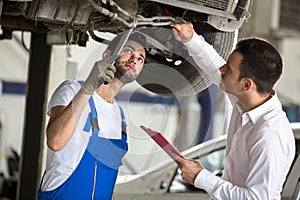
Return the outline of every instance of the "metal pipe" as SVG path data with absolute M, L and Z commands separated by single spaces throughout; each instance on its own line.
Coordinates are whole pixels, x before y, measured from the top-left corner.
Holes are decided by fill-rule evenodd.
M 92 0 L 87 0 L 94 9 L 95 9 L 102 14 L 111 18 L 111 19 L 116 20 L 120 22 L 124 25 L 130 28 L 131 27 L 133 26 L 133 23 L 129 23 L 125 20 L 118 16 L 117 13 L 114 13 L 105 8 L 102 7 L 98 5 Z
M 137 19 L 137 25 L 144 25 L 161 26 L 166 26 L 170 25 L 176 21 L 176 19 L 172 17 L 166 16 L 155 16 L 150 18 L 146 18 L 140 15 L 139 15 Z
M 130 18 L 131 19 L 135 18 L 129 13 L 125 10 L 120 7 L 115 1 L 111 0 L 109 2 L 111 6 L 116 7 L 118 11 L 119 11 L 125 15 L 126 16 Z

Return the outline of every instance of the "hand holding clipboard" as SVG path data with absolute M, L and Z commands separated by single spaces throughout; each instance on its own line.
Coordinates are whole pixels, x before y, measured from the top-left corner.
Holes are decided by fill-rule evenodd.
M 160 133 L 153 130 L 149 128 L 143 127 L 145 126 L 140 126 L 159 146 L 176 162 L 179 158 L 181 158 L 185 159 L 185 158 L 166 138 Z

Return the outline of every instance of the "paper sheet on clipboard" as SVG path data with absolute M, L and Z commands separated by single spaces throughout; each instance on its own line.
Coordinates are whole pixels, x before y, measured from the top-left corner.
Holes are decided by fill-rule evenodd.
M 140 126 L 155 142 L 168 154 L 175 162 L 180 158 L 184 158 L 185 160 L 185 157 L 165 138 L 162 134 L 144 126 Z

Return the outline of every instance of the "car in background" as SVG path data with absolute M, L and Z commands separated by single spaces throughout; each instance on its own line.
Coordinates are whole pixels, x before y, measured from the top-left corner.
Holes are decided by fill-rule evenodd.
M 128 174 L 119 176 L 117 182 L 114 194 L 116 200 L 133 200 L 137 199 L 150 200 L 166 200 L 168 199 L 177 200 L 202 199 L 212 199 L 204 190 L 199 189 L 188 183 L 182 180 L 180 173 L 181 173 L 177 166 L 173 161 L 169 160 L 168 162 L 162 163 L 142 173 L 132 175 Z M 222 135 L 220 136 L 193 147 L 181 153 L 186 157 L 200 161 L 204 167 L 216 175 L 221 176 L 223 169 L 223 164 L 225 156 L 226 135 Z M 296 141 L 296 155 L 284 185 L 282 193 L 282 200 L 300 200 L 300 153 L 299 155 L 300 147 L 300 123 L 291 123 Z
M 106 43 L 105 38 L 99 36 L 98 32 L 108 32 L 116 34 L 127 30 L 134 26 L 141 32 L 147 35 L 147 45 L 148 57 L 147 62 L 142 73 L 137 80 L 145 88 L 155 93 L 165 95 L 193 95 L 205 89 L 210 83 L 209 78 L 201 71 L 194 67 L 195 64 L 181 43 L 175 41 L 172 32 L 170 24 L 189 21 L 193 23 L 196 32 L 204 36 L 225 59 L 232 49 L 235 40 L 235 31 L 241 27 L 245 19 L 249 17 L 248 9 L 251 0 L 130 0 L 88 0 L 84 1 L 80 0 L 28 0 L 24 1 L 6 0 L 0 0 L 0 24 L 2 31 L 0 35 L 0 39 L 12 39 L 12 31 L 26 31 L 42 33 L 48 33 L 53 40 L 52 42 L 57 43 L 62 40 L 64 44 L 77 44 L 84 47 L 89 38 L 91 38 L 101 43 Z

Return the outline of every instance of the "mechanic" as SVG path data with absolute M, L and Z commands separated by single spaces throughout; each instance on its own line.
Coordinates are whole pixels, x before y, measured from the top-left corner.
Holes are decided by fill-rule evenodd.
M 202 68 L 209 76 L 214 84 L 215 84 L 225 91 L 231 101 L 233 108 L 229 127 L 227 135 L 226 154 L 224 165 L 224 170 L 221 178 L 214 175 L 203 167 L 200 163 L 194 160 L 182 159 L 178 159 L 178 165 L 181 170 L 183 179 L 199 188 L 203 189 L 215 199 L 233 199 L 237 200 L 246 199 L 252 199 L 269 200 L 280 199 L 282 188 L 295 154 L 295 141 L 290 124 L 284 112 L 273 87 L 279 78 L 282 72 L 282 59 L 276 48 L 271 44 L 263 39 L 255 38 L 247 38 L 240 40 L 226 62 L 221 57 L 204 39 L 203 37 L 196 34 L 191 23 L 177 24 L 173 26 L 174 35 L 177 40 L 183 42 L 198 66 Z
M 47 154 L 46 169 L 42 179 L 38 194 L 38 199 L 64 200 L 68 199 L 77 200 L 91 199 L 104 200 L 111 200 L 119 166 L 122 166 L 122 159 L 128 149 L 126 130 L 126 123 L 123 111 L 116 101 L 115 97 L 125 84 L 134 81 L 142 69 L 146 56 L 145 48 L 146 41 L 145 37 L 134 31 L 129 37 L 114 65 L 112 64 L 114 55 L 111 55 L 121 39 L 122 35 L 121 33 L 112 40 L 102 55 L 103 60 L 96 62 L 86 80 L 82 84 L 75 80 L 66 80 L 56 89 L 50 100 L 47 113 L 50 117 L 47 127 L 46 133 L 47 139 Z

